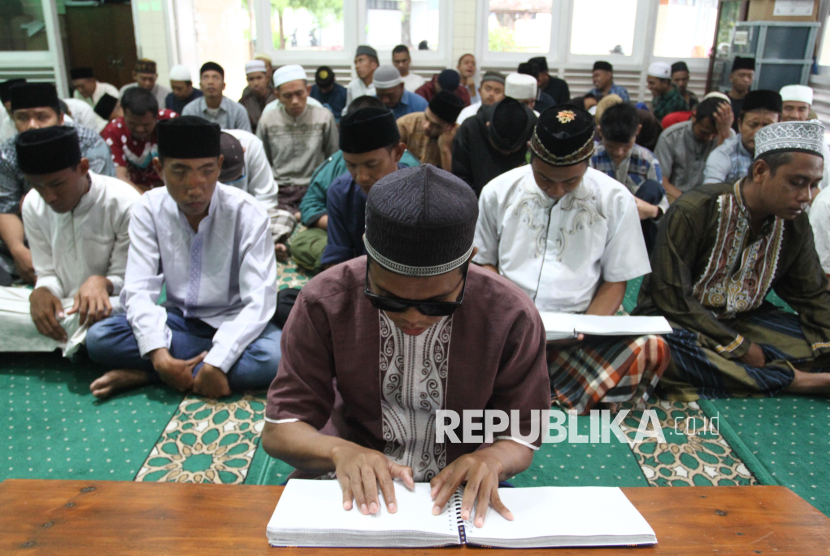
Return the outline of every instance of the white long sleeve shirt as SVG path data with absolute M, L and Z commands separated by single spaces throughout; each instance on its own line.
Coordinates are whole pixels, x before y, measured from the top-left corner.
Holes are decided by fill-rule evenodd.
M 33 263 L 37 275 L 36 288 L 47 287 L 57 298 L 69 298 L 74 296 L 85 281 L 91 276 L 105 276 L 113 285 L 113 296 L 118 296 L 123 286 L 130 241 L 128 233 L 131 207 L 141 197 L 132 187 L 121 180 L 89 172 L 90 188 L 71 212 L 62 214 L 54 212 L 34 189 L 28 193 L 23 204 L 22 212 L 25 232 L 31 250 Z
M 216 329 L 212 347 L 204 362 L 228 372 L 248 345 L 262 333 L 276 310 L 276 259 L 266 211 L 252 196 L 238 189 L 217 182 L 206 217 L 200 223 L 196 233 L 165 188 L 158 188 L 145 193 L 133 208 L 129 231 L 131 240 L 125 284 L 121 294 L 121 303 L 125 308 L 142 356 L 156 349 L 170 346 L 171 333 L 167 325 L 167 308 L 178 308 L 187 318 L 197 318 Z M 163 284 L 167 286 L 165 306 L 157 305 Z
M 273 177 L 273 171 L 266 155 L 262 141 L 255 134 L 243 130 L 231 129 L 222 131 L 235 137 L 240 143 L 244 150 L 244 173 L 243 177 L 230 184 L 250 194 L 269 211 L 276 208 L 278 204 L 278 189 L 277 184 Z

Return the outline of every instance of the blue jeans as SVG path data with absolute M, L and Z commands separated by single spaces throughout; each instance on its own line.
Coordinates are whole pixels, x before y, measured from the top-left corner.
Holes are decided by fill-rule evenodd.
M 86 346 L 89 356 L 93 361 L 115 368 L 145 370 L 154 381 L 161 381 L 150 360 L 141 357 L 133 331 L 124 314 L 119 314 L 97 323 L 90 328 L 87 335 Z M 227 374 L 230 388 L 234 391 L 264 389 L 268 387 L 276 375 L 281 356 L 280 345 L 281 331 L 270 322 L 261 335 L 246 348 Z M 167 325 L 173 334 L 169 351 L 176 359 L 187 360 L 211 349 L 216 329 L 198 319 L 185 317 L 176 309 L 167 309 Z M 194 378 L 201 368 L 201 363 L 192 370 Z
M 658 205 L 666 193 L 663 185 L 655 180 L 646 180 L 639 188 L 634 196 L 653 205 Z M 655 243 L 657 230 L 657 224 L 651 219 L 641 220 L 642 231 L 648 253 L 650 254 Z

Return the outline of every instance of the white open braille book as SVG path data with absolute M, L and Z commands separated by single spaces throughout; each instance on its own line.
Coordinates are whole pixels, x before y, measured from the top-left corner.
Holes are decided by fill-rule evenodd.
M 601 316 L 548 312 L 540 312 L 548 341 L 575 338 L 578 334 L 608 336 L 641 336 L 651 334 L 669 334 L 673 331 L 667 320 L 663 317 L 633 316 Z
M 433 517 L 429 483 L 418 483 L 412 492 L 401 483 L 394 483 L 398 509 L 395 514 L 388 513 L 383 502 L 379 514 L 365 516 L 355 508 L 346 512 L 342 506 L 342 495 L 339 482 L 330 480 L 289 480 L 267 527 L 267 539 L 273 547 L 359 547 L 414 548 L 466 545 L 485 547 L 516 548 L 647 545 L 658 543 L 654 531 L 618 487 L 559 487 L 499 488 L 501 500 L 514 516 L 513 522 L 506 520 L 492 508 L 488 509 L 483 527 L 475 528 L 472 523 L 461 519 L 462 486 L 441 514 Z

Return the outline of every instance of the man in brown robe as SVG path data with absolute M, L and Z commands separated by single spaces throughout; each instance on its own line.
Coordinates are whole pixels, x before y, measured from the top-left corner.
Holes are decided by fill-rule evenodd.
M 541 441 L 531 434 L 532 410 L 549 410 L 549 381 L 545 359 L 545 332 L 537 311 L 528 296 L 504 278 L 470 264 L 478 208 L 474 192 L 463 181 L 431 165 L 397 171 L 378 181 L 368 193 L 365 244 L 368 255 L 338 265 L 312 279 L 300 294 L 283 331 L 281 368 L 268 393 L 263 444 L 268 453 L 294 466 L 307 478 L 335 473 L 343 490 L 343 506 L 348 511 L 354 505 L 364 514 L 379 512 L 378 483 L 389 512 L 396 512 L 393 477 L 411 486 L 414 481 L 430 481 L 437 514 L 462 482 L 467 482 L 461 513 L 469 519 L 477 494 L 476 527 L 481 525 L 489 503 L 509 520 L 513 515 L 499 502 L 497 484 L 528 468 Z M 488 408 L 510 414 L 510 428 L 494 436 L 492 445 L 464 439 L 461 427 L 454 429 L 461 442 L 436 442 L 437 410 L 461 412 Z

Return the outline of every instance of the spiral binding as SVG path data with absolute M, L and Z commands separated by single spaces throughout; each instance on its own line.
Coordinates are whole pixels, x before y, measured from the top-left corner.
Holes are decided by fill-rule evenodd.
M 450 499 L 450 504 L 455 514 L 456 522 L 458 529 L 460 541 L 463 546 L 467 542 L 466 535 L 466 530 L 464 522 L 461 516 L 461 509 L 463 494 L 463 490 L 460 488 L 454 493 Z

